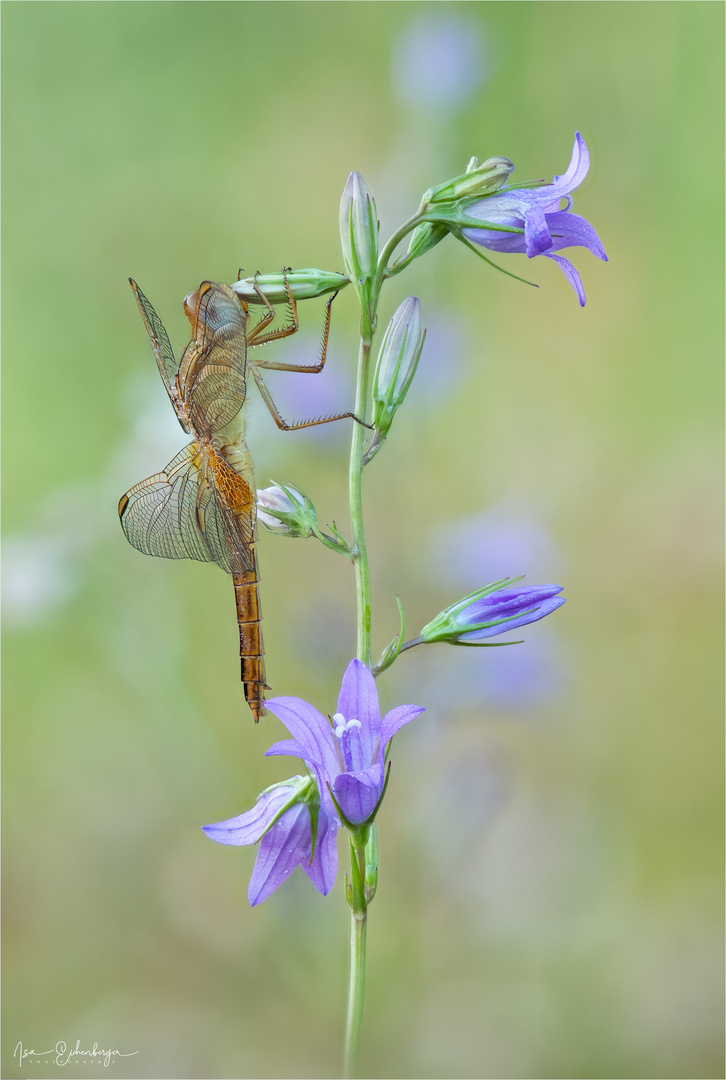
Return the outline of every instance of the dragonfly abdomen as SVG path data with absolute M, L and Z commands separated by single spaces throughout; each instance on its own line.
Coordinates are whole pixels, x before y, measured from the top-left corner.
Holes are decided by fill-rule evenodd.
M 261 628 L 261 613 L 259 599 L 257 570 L 253 546 L 251 550 L 253 569 L 233 575 L 240 645 L 241 676 L 244 687 L 245 698 L 252 712 L 256 724 L 261 715 L 265 715 L 264 692 L 268 687 L 265 680 L 264 653 Z

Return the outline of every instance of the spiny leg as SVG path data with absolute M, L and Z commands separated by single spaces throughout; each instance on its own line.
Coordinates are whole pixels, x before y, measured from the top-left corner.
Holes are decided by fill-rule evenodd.
M 256 365 L 249 365 L 260 393 L 273 419 L 280 430 L 285 431 L 295 430 L 327 423 L 346 418 L 350 418 L 362 426 L 372 430 L 372 426 L 359 419 L 353 412 L 342 412 L 332 416 L 314 419 L 309 419 L 289 424 L 282 416 L 274 402 L 259 370 Z
M 283 269 L 284 280 L 290 314 L 290 322 L 279 329 L 262 334 L 261 331 L 275 318 L 275 311 L 268 299 L 254 280 L 253 284 L 254 290 L 268 309 L 264 316 L 258 322 L 247 334 L 247 343 L 251 346 L 260 345 L 292 335 L 299 329 L 299 321 L 297 313 L 297 305 L 288 283 Z
M 320 358 L 315 365 L 306 365 L 285 363 L 276 361 L 259 360 L 250 357 L 248 361 L 250 365 L 264 368 L 270 370 L 278 370 L 303 373 L 320 373 L 324 368 L 327 356 L 327 351 L 331 318 L 331 305 L 337 295 L 337 291 L 326 303 L 326 309 Z

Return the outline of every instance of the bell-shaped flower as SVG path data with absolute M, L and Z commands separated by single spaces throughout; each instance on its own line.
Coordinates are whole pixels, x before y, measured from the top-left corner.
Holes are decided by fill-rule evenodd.
M 486 639 L 542 619 L 565 603 L 565 598 L 558 596 L 563 587 L 553 584 L 505 588 L 516 584 L 509 579 L 504 579 L 487 586 L 468 596 L 441 612 L 421 630 L 420 636 L 408 645 L 442 641 L 458 645 L 478 645 Z
M 381 718 L 375 681 L 368 668 L 355 658 L 348 666 L 344 674 L 335 714 L 331 722 L 312 705 L 297 697 L 279 697 L 266 702 L 267 708 L 281 720 L 294 737 L 275 744 L 267 751 L 267 755 L 290 755 L 302 758 L 314 775 L 321 794 L 321 807 L 334 815 L 337 804 L 346 822 L 355 826 L 367 823 L 377 809 L 384 790 L 386 746 L 395 733 L 424 710 L 416 705 L 400 705 Z
M 530 258 L 544 254 L 559 265 L 578 297 L 580 304 L 584 306 L 586 298 L 579 273 L 565 257 L 555 254 L 560 249 L 576 246 L 587 247 L 598 259 L 608 260 L 598 235 L 586 219 L 570 212 L 572 204 L 571 194 L 582 182 L 588 173 L 590 161 L 586 143 L 577 131 L 570 164 L 565 174 L 558 176 L 549 185 L 500 190 L 466 206 L 466 216 L 486 222 L 486 228 L 462 228 L 461 233 L 465 239 L 489 250 L 506 253 L 524 253 Z M 519 232 L 497 230 L 497 225 L 524 230 Z M 560 209 L 561 200 L 568 202 L 564 209 Z
M 310 777 L 297 776 L 262 791 L 253 809 L 238 816 L 203 827 L 205 834 L 218 843 L 241 846 L 259 843 L 259 848 L 248 892 L 249 902 L 253 906 L 262 902 L 300 865 L 318 890 L 326 896 L 334 886 L 337 870 L 336 834 L 339 820 L 321 804 L 315 781 Z

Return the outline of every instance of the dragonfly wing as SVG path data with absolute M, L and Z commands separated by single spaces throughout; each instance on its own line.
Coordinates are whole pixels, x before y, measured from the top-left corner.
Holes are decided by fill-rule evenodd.
M 251 545 L 255 519 L 248 513 L 234 513 L 225 494 L 215 483 L 203 481 L 201 466 L 202 452 L 196 442 L 192 442 L 173 459 L 162 473 L 156 474 L 137 484 L 122 497 L 119 504 L 119 514 L 123 530 L 130 543 L 145 554 L 168 558 L 186 558 L 215 563 L 228 573 L 241 573 L 254 565 Z
M 168 335 L 158 315 L 150 302 L 134 280 L 130 278 L 129 281 L 146 328 L 162 380 L 182 426 L 184 430 L 188 430 L 186 425 L 179 416 L 179 412 L 173 396 L 172 389 L 177 370 L 177 364 Z
M 227 285 L 204 282 L 198 290 L 196 308 L 192 319 L 195 336 L 196 355 L 185 376 L 184 397 L 188 405 L 195 431 L 208 436 L 218 431 L 237 415 L 244 403 L 246 394 L 247 315 L 235 293 Z
M 210 547 L 225 557 L 225 569 L 235 575 L 253 570 L 255 566 L 253 549 L 256 511 L 254 495 L 246 480 L 236 472 L 220 454 L 212 450 L 209 456 L 209 472 L 212 483 L 209 489 L 215 493 L 205 508 L 205 536 Z M 222 566 L 221 557 L 215 559 Z
M 168 558 L 189 558 L 201 561 L 214 561 L 214 555 L 207 544 L 197 520 L 197 498 L 199 490 L 199 447 L 194 441 L 186 447 L 168 464 L 165 470 L 138 483 L 123 496 L 119 504 L 119 514 L 123 530 L 130 543 L 143 553 Z

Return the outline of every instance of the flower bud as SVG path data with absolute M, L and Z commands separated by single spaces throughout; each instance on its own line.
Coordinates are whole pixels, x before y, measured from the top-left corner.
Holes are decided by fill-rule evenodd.
M 291 485 L 286 486 L 273 483 L 273 486 L 257 491 L 258 519 L 272 532 L 295 538 L 306 538 L 317 534 L 319 530 L 316 512 L 312 503 L 306 495 Z
M 422 201 L 422 209 L 426 210 L 438 203 L 447 203 L 462 199 L 473 199 L 483 197 L 496 191 L 504 185 L 514 168 L 513 162 L 504 157 L 493 157 L 480 164 L 475 156 L 470 161 L 465 173 L 427 191 Z
M 416 371 L 426 334 L 421 328 L 420 301 L 411 295 L 399 306 L 388 326 L 378 356 L 373 383 L 373 422 L 379 442 L 387 434 L 395 413 L 404 400 Z
M 507 578 L 489 585 L 468 596 L 441 612 L 422 629 L 418 641 L 425 643 L 443 641 L 458 645 L 473 645 L 484 644 L 482 639 L 492 637 L 543 618 L 565 603 L 565 598 L 559 597 L 562 587 L 557 585 L 521 586 L 505 589 L 506 585 L 513 586 L 518 579 L 512 581 Z
M 412 232 L 407 254 L 412 258 L 420 257 L 430 250 L 448 235 L 449 229 L 444 225 L 425 222 L 416 227 Z
M 346 273 L 356 287 L 373 273 L 377 267 L 378 253 L 378 223 L 375 202 L 369 192 L 361 175 L 353 171 L 348 178 L 341 200 L 340 211 L 340 233 Z
M 378 880 L 378 853 L 377 832 L 375 822 L 371 827 L 365 849 L 365 860 L 364 883 L 366 900 L 369 904 L 374 897 L 377 890 Z
M 303 300 L 313 298 L 340 290 L 349 283 L 349 279 L 338 273 L 309 268 L 268 274 L 259 274 L 239 280 L 230 285 L 234 292 L 249 304 L 264 304 L 260 291 L 271 305 L 285 302 L 288 298 L 288 288 L 295 300 Z

